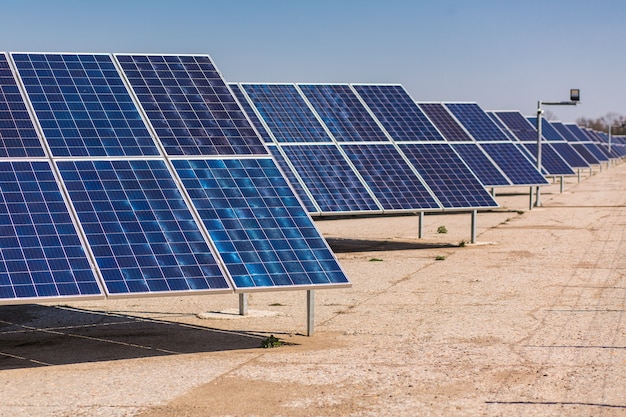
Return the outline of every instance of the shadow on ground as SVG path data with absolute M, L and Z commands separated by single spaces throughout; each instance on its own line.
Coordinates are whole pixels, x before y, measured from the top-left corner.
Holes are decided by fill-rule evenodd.
M 263 336 L 243 332 L 222 330 L 124 314 L 62 306 L 28 305 L 0 306 L 0 370 L 127 359 L 204 352 L 260 348 Z
M 328 238 L 327 236 L 326 240 L 334 253 L 372 252 L 375 251 L 396 251 L 407 250 L 430 249 L 447 248 L 458 247 L 458 244 L 444 243 L 400 241 L 382 240 L 345 239 L 339 238 Z

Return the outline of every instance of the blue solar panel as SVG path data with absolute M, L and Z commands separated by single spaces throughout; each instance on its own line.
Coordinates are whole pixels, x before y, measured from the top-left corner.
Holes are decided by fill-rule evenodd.
M 395 141 L 443 141 L 444 139 L 402 86 L 398 85 L 360 85 L 356 84 L 352 86 Z
M 552 125 L 549 121 L 542 117 L 542 136 L 549 141 L 562 141 L 566 140 L 562 136 Z M 528 121 L 535 127 L 537 126 L 537 117 L 527 117 Z M 536 140 L 536 132 L 535 134 L 535 142 Z
M 417 169 L 424 180 L 429 186 L 442 204 L 444 208 L 475 208 L 496 207 L 497 203 L 463 161 L 448 144 L 436 144 L 401 144 L 400 148 L 410 161 Z
M 273 140 L 257 115 L 250 104 L 247 100 L 244 93 L 241 88 L 238 84 L 231 83 L 229 85 L 234 94 L 241 106 L 244 112 L 245 112 L 260 135 L 264 142 L 269 143 L 273 143 Z
M 158 155 L 158 150 L 109 55 L 93 54 L 11 54 L 47 141 L 54 156 L 129 156 Z
M 339 212 L 376 211 L 381 210 L 364 185 L 342 155 L 338 148 L 332 145 L 294 145 L 292 146 L 282 146 L 283 150 L 303 180 L 322 212 L 333 213 Z
M 488 187 L 505 186 L 511 185 L 511 183 L 505 176 L 498 167 L 482 150 L 477 143 L 451 143 L 452 147 L 456 151 L 484 185 Z
M 537 142 L 537 131 L 533 125 L 520 112 L 514 111 L 499 111 L 494 113 L 513 133 L 517 138 L 519 140 L 523 142 Z
M 335 257 L 271 159 L 213 159 L 209 160 L 174 160 L 173 163 L 235 283 L 236 288 L 248 290 L 301 286 L 332 286 L 349 284 Z
M 349 85 L 334 85 L 300 84 L 299 88 L 307 98 L 337 141 L 360 141 L 364 142 L 371 141 L 390 141 L 365 107 L 359 100 Z
M 572 146 L 569 142 L 555 142 L 550 144 L 559 154 L 562 158 L 566 160 L 570 167 L 575 168 L 588 168 L 589 164 Z
M 505 135 L 511 142 L 515 142 L 519 140 L 498 117 L 492 112 L 486 112 L 486 113 L 490 118 Z
M 0 162 L 0 303 L 41 298 L 98 296 L 102 293 L 80 240 L 51 168 L 48 162 L 24 161 L 22 162 Z
M 93 252 L 107 289 L 110 295 L 226 290 L 230 288 L 211 251 L 165 164 L 163 160 L 99 161 L 59 161 L 58 165 L 73 204 Z
M 342 148 L 385 210 L 403 210 L 436 209 L 441 207 L 393 145 L 373 144 L 375 145 L 342 145 Z
M 6 55 L 3 52 L 0 56 L 0 157 L 36 157 L 45 155 L 44 151 L 37 134 L 16 81 L 8 63 Z
M 552 146 L 552 143 L 547 142 L 543 142 L 541 147 L 542 153 L 541 164 L 547 173 L 549 175 L 564 176 L 575 175 L 575 173 L 570 166 Z M 523 145 L 536 160 L 537 150 L 537 143 L 525 143 Z
M 473 140 L 449 112 L 441 103 L 418 103 L 419 106 L 444 136 L 447 141 L 454 142 L 460 141 L 463 142 L 471 142 Z
M 579 140 L 579 141 L 584 143 L 584 147 L 600 162 L 605 162 L 610 159 L 598 148 L 596 144 L 591 141 L 591 140 L 580 127 L 574 124 L 567 124 L 565 125 Z
M 557 131 L 563 138 L 569 142 L 577 142 L 578 138 L 562 123 L 561 122 L 553 121 L 554 122 L 550 122 L 550 123 Z
M 248 95 L 259 113 L 278 142 L 331 142 L 332 140 L 294 85 L 290 84 L 242 84 L 242 88 Z
M 570 144 L 588 163 L 592 165 L 599 164 L 600 162 L 588 148 L 586 143 L 580 143 L 574 142 Z
M 521 152 L 514 143 L 509 142 L 507 143 L 484 143 L 480 145 L 485 151 L 498 165 L 514 185 L 543 185 L 548 183 L 544 177 Z
M 169 155 L 266 155 L 267 151 L 236 100 L 208 56 L 199 55 L 195 56 L 187 55 L 176 56 L 168 55 L 115 55 L 156 133 Z
M 316 213 L 320 211 L 302 185 L 299 179 L 287 162 L 284 156 L 280 151 L 278 147 L 274 145 L 268 145 L 268 148 L 273 157 L 285 175 L 288 181 L 294 190 L 296 194 L 300 199 L 309 213 Z
M 485 112 L 475 103 L 444 103 L 446 107 L 459 121 L 477 141 L 505 141 L 509 142 L 510 140 Z

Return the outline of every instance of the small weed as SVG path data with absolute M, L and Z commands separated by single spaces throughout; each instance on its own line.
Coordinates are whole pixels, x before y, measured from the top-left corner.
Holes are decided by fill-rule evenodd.
M 437 233 L 442 234 L 444 234 L 448 232 L 447 227 L 446 229 L 445 225 L 442 225 L 437 228 Z
M 267 338 L 262 340 L 261 345 L 262 348 L 272 348 L 281 346 L 283 343 L 280 339 L 276 338 L 273 334 Z
M 382 262 L 383 260 L 384 259 L 376 258 L 372 258 L 368 260 L 370 261 L 368 262 Z
M 465 240 L 461 240 L 458 245 L 458 247 L 465 247 L 467 242 Z
M 515 212 L 519 215 L 521 215 L 525 213 L 523 210 L 519 210 Z
M 285 306 L 281 303 L 272 303 L 270 304 L 268 305 L 270 306 Z
M 435 260 L 439 261 L 447 259 L 446 258 L 446 257 L 442 255 L 437 255 L 435 258 Z

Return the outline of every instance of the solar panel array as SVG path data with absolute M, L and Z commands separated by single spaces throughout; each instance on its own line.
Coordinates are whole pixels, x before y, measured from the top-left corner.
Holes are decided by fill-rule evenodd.
M 310 199 L 317 208 L 315 215 L 394 212 L 480 208 L 493 207 L 497 205 L 473 172 L 444 140 L 442 135 L 401 86 L 372 84 L 243 84 L 230 85 L 237 93 L 240 100 L 249 104 L 253 113 L 250 118 L 263 128 L 274 143 L 270 149 L 288 172 L 288 177 L 296 179 L 298 192 L 303 200 Z M 421 162 L 414 154 L 429 151 L 437 161 Z M 438 147 L 432 148 L 423 146 L 430 143 L 438 143 Z
M 118 297 L 159 294 L 189 294 L 276 289 L 334 287 L 350 285 L 348 280 L 314 223 L 207 55 L 136 55 L 17 53 L 0 55 L 0 135 L 2 146 L 0 153 L 0 304 L 73 298 Z

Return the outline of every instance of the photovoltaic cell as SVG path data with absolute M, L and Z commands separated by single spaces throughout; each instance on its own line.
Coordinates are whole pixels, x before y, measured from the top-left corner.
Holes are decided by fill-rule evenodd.
M 229 89 L 207 55 L 183 55 L 179 56 L 165 55 L 115 55 L 156 133 L 169 155 L 267 155 L 266 150 Z
M 475 103 L 444 103 L 447 109 L 454 115 L 473 137 L 476 141 L 509 141 L 509 139 L 485 112 Z
M 172 161 L 238 289 L 252 290 L 304 286 L 332 286 L 349 284 L 336 259 L 286 182 L 272 159 L 241 159 L 177 160 Z
M 518 138 L 515 136 L 513 134 L 501 120 L 492 112 L 486 112 L 486 113 L 490 118 L 505 135 L 511 142 L 517 142 Z
M 102 292 L 97 282 L 51 168 L 48 162 L 25 161 L 21 162 L 0 162 L 0 303 L 31 299 L 65 297 L 101 296 Z
M 548 175 L 566 176 L 575 175 L 575 173 L 570 166 L 559 154 L 552 146 L 552 143 L 546 142 L 542 142 L 542 152 L 541 165 L 546 171 Z M 536 160 L 537 150 L 537 143 L 524 143 L 523 145 Z
M 45 155 L 43 148 L 40 142 L 32 121 L 26 107 L 25 103 L 9 65 L 6 55 L 3 52 L 0 56 L 0 157 L 40 157 Z
M 341 145 L 347 155 L 385 210 L 403 210 L 434 209 L 441 208 L 438 202 L 434 199 L 425 186 L 398 152 L 392 145 L 376 144 L 372 145 Z
M 454 142 L 472 142 L 474 141 L 458 123 L 445 107 L 440 103 L 418 103 L 419 106 L 439 130 L 447 141 Z
M 295 145 L 291 146 L 282 146 L 283 150 L 298 172 L 320 208 L 324 212 L 376 211 L 380 209 L 361 181 L 340 152 L 335 146 L 321 145 Z
M 490 158 L 486 155 L 477 143 L 462 143 L 460 142 L 451 144 L 455 150 L 476 175 L 484 185 L 488 187 L 505 186 L 511 185 L 511 183 L 503 174 Z
M 562 123 L 557 121 L 551 121 L 553 122 L 549 122 L 562 137 L 569 142 L 577 142 L 578 138 Z
M 442 141 L 445 140 L 401 85 L 362 85 L 356 84 L 352 86 L 395 141 Z
M 58 157 L 69 156 L 75 157 L 88 156 L 133 156 L 158 155 L 158 150 L 109 55 L 99 54 L 11 54 L 53 155 Z
M 575 168 L 588 168 L 589 164 L 572 146 L 569 142 L 554 142 L 550 144 L 560 155 L 564 159 L 566 160 L 570 167 Z
M 99 161 L 61 161 L 57 163 L 70 196 L 96 260 L 109 294 L 114 295 L 220 290 L 230 290 L 229 286 L 200 230 L 167 168 L 163 160 Z
M 512 142 L 506 143 L 484 143 L 480 145 L 485 151 L 498 165 L 514 185 L 543 185 L 548 183 L 544 177 L 521 152 Z
M 290 84 L 242 84 L 242 88 L 248 95 L 259 113 L 278 142 L 332 142 L 332 140 L 294 85 Z
M 530 142 L 534 141 L 536 144 L 537 138 L 537 131 L 532 123 L 520 113 L 516 111 L 499 111 L 494 113 L 513 133 L 517 138 L 519 140 L 523 142 Z
M 542 117 L 542 136 L 549 141 L 561 141 L 566 140 L 562 136 L 552 125 L 549 121 Z M 534 126 L 537 126 L 537 117 L 528 117 L 528 121 Z M 536 140 L 536 132 L 535 134 L 535 142 Z
M 238 84 L 231 83 L 229 86 L 233 92 L 235 96 L 239 102 L 243 110 L 247 115 L 265 143 L 273 143 L 273 140 L 252 108 L 250 104 L 246 99 L 244 93 L 241 88 Z
M 444 208 L 465 208 L 496 207 L 497 203 L 467 166 L 448 144 L 436 144 L 401 144 L 400 148 L 410 161 L 417 169 L 424 180 L 429 186 L 442 204 Z
M 388 142 L 389 140 L 371 115 L 357 97 L 349 85 L 334 85 L 300 84 L 299 88 L 307 98 L 337 141 L 363 142 L 374 141 L 383 141 Z
M 300 199 L 309 213 L 314 213 L 319 211 L 319 209 L 313 202 L 301 184 L 298 178 L 281 153 L 276 145 L 269 145 L 268 148 L 274 159 L 285 175 L 288 181 L 294 190 L 296 194 Z

